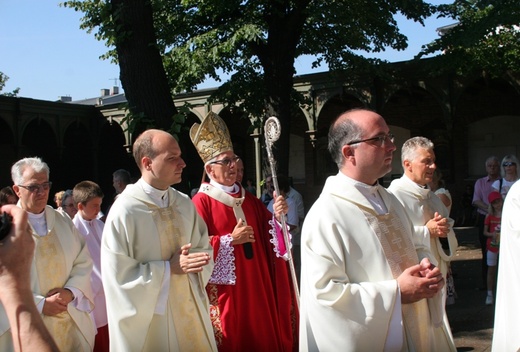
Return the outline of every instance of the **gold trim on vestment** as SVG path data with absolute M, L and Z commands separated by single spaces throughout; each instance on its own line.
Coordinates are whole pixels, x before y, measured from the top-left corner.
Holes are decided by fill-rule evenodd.
M 419 260 L 413 243 L 409 237 L 405 235 L 406 231 L 401 219 L 393 213 L 377 214 L 374 210 L 357 203 L 352 202 L 363 212 L 371 229 L 379 240 L 389 266 L 392 272 L 392 276 L 396 279 L 401 275 L 403 271 L 412 266 L 418 264 Z M 430 321 L 429 311 L 426 304 L 401 304 L 405 336 L 403 350 L 416 351 L 427 351 L 430 347 L 429 321 Z M 421 319 L 427 317 L 426 321 Z
M 193 288 L 188 274 L 170 274 L 170 283 L 168 304 L 175 328 L 179 351 L 212 351 L 212 346 L 210 342 L 213 338 L 212 331 L 208 332 L 204 327 L 204 320 L 198 307 L 195 298 L 196 293 Z M 182 216 L 174 204 L 166 208 L 160 208 L 153 204 L 144 203 L 150 208 L 155 225 L 156 224 L 161 246 L 161 259 L 165 261 L 170 260 L 174 253 L 180 252 L 182 246 L 188 243 L 185 235 L 180 230 L 183 226 L 183 220 Z M 199 279 L 199 284 L 203 287 L 202 281 L 199 274 L 195 274 Z
M 34 236 L 36 244 L 35 253 L 35 264 L 37 272 L 40 291 L 41 296 L 46 296 L 49 291 L 56 288 L 63 288 L 69 277 L 69 273 L 66 267 L 65 254 L 58 237 L 53 229 L 45 236 Z M 52 316 L 41 314 L 45 325 L 54 339 L 60 351 L 78 351 L 81 347 L 81 342 L 79 341 L 74 329 L 75 323 L 67 311 Z
M 247 220 L 245 214 L 242 209 L 242 205 L 245 200 L 245 192 L 244 188 L 241 188 L 241 197 L 236 198 L 228 194 L 222 190 L 209 184 L 203 184 L 199 191 L 206 194 L 212 198 L 232 208 L 235 215 L 236 220 L 242 219 L 244 227 L 247 223 Z

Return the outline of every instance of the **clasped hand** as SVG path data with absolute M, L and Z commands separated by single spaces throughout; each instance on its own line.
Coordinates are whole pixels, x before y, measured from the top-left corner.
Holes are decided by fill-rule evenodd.
M 61 313 L 67 310 L 68 305 L 73 299 L 73 295 L 71 291 L 67 289 L 61 288 L 56 288 L 51 290 L 47 294 L 42 311 L 44 315 L 53 316 Z
M 434 217 L 426 223 L 426 225 L 429 231 L 431 237 L 447 237 L 448 234 L 450 230 L 450 225 L 447 218 L 442 217 L 438 212 L 435 212 Z
M 439 269 L 432 264 L 431 263 L 428 258 L 423 258 L 419 264 L 407 268 L 397 279 L 398 284 L 401 292 L 401 302 L 404 304 L 413 303 L 425 298 L 433 298 L 444 286 L 445 282 Z
M 189 251 L 192 246 L 191 242 L 182 246 L 180 250 L 171 257 L 170 262 L 170 269 L 171 273 L 179 275 L 193 273 L 201 272 L 204 266 L 208 264 L 210 260 L 210 255 L 205 252 L 190 253 Z

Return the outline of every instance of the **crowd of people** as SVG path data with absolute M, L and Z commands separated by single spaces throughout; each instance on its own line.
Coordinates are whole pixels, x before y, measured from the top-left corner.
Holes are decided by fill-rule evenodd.
M 366 109 L 353 109 L 340 114 L 329 129 L 328 148 L 339 172 L 327 180 L 320 195 L 306 216 L 301 195 L 292 187 L 286 175 L 267 175 L 261 199 L 250 179 L 242 186 L 245 165 L 235 152 L 226 124 L 214 112 L 190 129 L 190 137 L 204 164 L 203 183 L 188 196 L 171 187 L 180 182 L 185 164 L 178 142 L 169 133 L 149 128 L 136 139 L 132 152 L 141 175 L 134 183 L 126 169 L 113 172 L 113 185 L 117 195 L 105 215 L 100 210 L 105 195 L 97 183 L 87 180 L 54 195 L 55 207 L 47 205 L 52 184 L 48 165 L 39 157 L 23 158 L 11 167 L 13 185 L 0 190 L 1 211 L 11 220 L 9 236 L 0 241 L 0 345 L 2 351 L 40 350 L 45 351 L 331 351 L 339 348 L 355 351 L 456 351 L 445 308 L 449 295 L 450 262 L 458 246 L 450 214 L 452 199 L 437 168 L 433 142 L 421 136 L 408 139 L 401 148 L 402 176 L 385 188 L 377 181 L 391 171 L 396 144 L 383 116 Z M 497 304 L 493 349 L 518 349 L 520 341 L 514 332 L 515 296 L 520 290 L 517 270 L 519 189 L 516 156 L 507 154 L 499 165 L 497 157 L 486 159 L 487 176 L 476 181 L 473 202 L 478 209 L 483 259 L 483 283 L 488 291 L 486 304 Z M 508 244 L 507 251 L 498 256 L 499 243 Z M 290 280 L 296 269 L 299 288 Z

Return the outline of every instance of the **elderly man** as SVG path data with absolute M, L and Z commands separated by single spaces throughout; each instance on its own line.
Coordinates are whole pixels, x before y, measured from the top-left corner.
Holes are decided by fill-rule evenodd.
M 455 255 L 458 243 L 455 234 L 452 228 L 453 220 L 449 218 L 449 212 L 442 200 L 433 193 L 427 185 L 431 182 L 436 168 L 435 160 L 434 145 L 429 139 L 422 137 L 414 137 L 407 140 L 403 145 L 401 153 L 401 159 L 404 172 L 402 177 L 392 181 L 388 190 L 396 196 L 405 208 L 414 226 L 414 241 L 429 247 L 434 257 L 433 263 L 438 266 L 444 278 L 448 275 L 450 259 Z M 447 327 L 446 332 L 451 337 L 447 315 L 444 310 L 443 318 Z M 442 289 L 442 302 L 446 303 L 446 290 Z
M 453 220 L 449 218 L 449 211 L 438 197 L 427 186 L 431 181 L 436 167 L 435 160 L 434 145 L 429 139 L 422 137 L 413 137 L 403 144 L 401 156 L 404 173 L 400 179 L 393 180 L 388 189 L 392 193 L 398 198 L 405 208 L 414 226 L 415 241 L 429 247 L 435 258 L 434 264 L 438 266 L 445 278 L 448 271 L 450 261 L 456 251 L 457 245 L 455 234 L 452 228 Z M 447 238 L 447 241 L 441 242 L 440 238 Z
M 219 351 L 297 351 L 297 310 L 287 262 L 282 259 L 286 252 L 282 237 L 276 235 L 276 223 L 262 202 L 236 182 L 236 169 L 238 158 L 234 153 L 227 127 L 222 119 L 214 113 L 210 113 L 201 124 L 195 124 L 190 131 L 190 136 L 205 165 L 205 170 L 211 182 L 202 184 L 198 193 L 192 199 L 199 213 L 207 223 L 215 258 L 215 267 L 207 289 L 211 304 L 211 315 Z M 276 219 L 288 209 L 286 203 L 280 195 L 273 206 Z
M 440 270 L 431 264 L 429 249 L 420 243 L 415 247 L 413 241 L 413 227 L 404 209 L 397 199 L 376 182 L 391 170 L 392 156 L 396 148 L 393 142 L 394 138 L 383 118 L 375 112 L 363 109 L 356 109 L 342 113 L 329 129 L 329 150 L 339 169 L 339 173 L 328 178 L 321 194 L 308 213 L 303 225 L 301 242 L 302 252 L 300 343 L 301 351 L 334 351 L 339 348 L 350 351 L 454 351 L 455 347 L 450 336 L 437 333 L 436 325 L 442 324 L 442 307 L 439 296 L 444 283 Z
M 141 172 L 141 177 L 134 185 L 128 185 L 114 203 L 104 226 L 101 249 L 102 279 L 106 297 L 111 351 L 217 351 L 210 320 L 207 295 L 204 289 L 213 268 L 212 254 L 206 226 L 197 213 L 188 196 L 174 190 L 170 185 L 179 183 L 185 166 L 178 143 L 169 133 L 152 129 L 142 133 L 134 143 L 133 152 L 134 158 Z
M 11 220 L 11 226 L 6 228 L 6 223 L 2 221 L 2 233 L 0 243 L 0 285 L 0 298 L 11 326 L 11 335 L 16 343 L 14 347 L 15 351 L 35 351 L 44 352 L 59 351 L 54 341 L 46 328 L 34 302 L 31 288 L 30 277 L 31 264 L 34 256 L 35 242 L 32 237 L 32 230 L 29 226 L 27 212 L 13 205 L 2 206 L 0 212 L 3 216 L 7 215 Z
M 32 230 L 33 238 L 36 244 L 30 279 L 34 300 L 46 326 L 61 351 L 89 351 L 93 349 L 95 331 L 89 312 L 94 308 L 90 282 L 92 267 L 92 261 L 83 237 L 79 234 L 69 217 L 47 205 L 51 184 L 49 177 L 50 171 L 46 163 L 39 158 L 24 158 L 15 163 L 11 170 L 14 190 L 19 198 L 18 206 L 27 211 Z M 6 316 L 0 316 L 0 351 L 13 351 L 13 345 Z
M 487 272 L 488 268 L 486 258 L 487 249 L 486 248 L 487 238 L 484 234 L 484 221 L 487 214 L 489 206 L 488 197 L 493 190 L 492 186 L 494 182 L 500 178 L 500 168 L 499 159 L 495 156 L 491 156 L 486 159 L 485 165 L 487 176 L 480 178 L 475 182 L 472 203 L 477 209 L 478 218 L 477 220 L 477 224 L 479 232 L 479 241 L 481 246 L 482 260 L 481 264 L 482 270 L 482 286 L 485 291 L 487 288 Z

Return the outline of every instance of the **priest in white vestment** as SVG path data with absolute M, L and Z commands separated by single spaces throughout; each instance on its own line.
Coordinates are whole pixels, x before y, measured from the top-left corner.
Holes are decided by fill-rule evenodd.
M 423 137 L 413 137 L 405 142 L 402 148 L 402 162 L 404 173 L 401 178 L 393 180 L 388 190 L 398 198 L 405 208 L 414 225 L 415 241 L 422 242 L 425 246 L 429 246 L 436 259 L 435 264 L 439 266 L 445 278 L 451 259 L 455 254 L 458 245 L 452 226 L 454 221 L 449 218 L 449 211 L 440 199 L 427 185 L 432 179 L 436 168 L 434 146 L 431 141 Z M 444 249 L 440 238 L 445 238 Z
M 516 351 L 520 350 L 520 336 L 518 326 L 518 320 L 520 316 L 520 306 L 519 302 L 520 292 L 520 182 L 516 182 L 510 189 L 505 199 L 502 215 L 500 239 L 500 250 L 498 270 L 498 276 L 493 334 L 492 351 L 496 352 L 509 351 Z
M 390 170 L 394 150 L 393 137 L 383 118 L 375 112 L 363 109 L 356 109 L 342 113 L 329 130 L 329 149 L 340 170 L 338 174 L 328 178 L 320 196 L 308 213 L 303 226 L 301 245 L 302 249 L 300 351 L 456 351 L 453 342 L 447 335 L 441 338 L 435 333 L 436 327 L 443 325 L 440 293 L 444 283 L 440 270 L 430 263 L 432 256 L 428 247 L 420 244 L 414 246 L 412 225 L 399 201 L 376 182 Z
M 41 314 L 45 325 L 61 351 L 92 351 L 94 342 L 95 330 L 89 313 L 94 308 L 90 282 L 92 267 L 92 261 L 84 239 L 79 233 L 68 216 L 46 205 L 52 183 L 49 180 L 50 171 L 46 163 L 39 158 L 24 158 L 14 164 L 11 171 L 15 191 L 19 198 L 18 206 L 27 211 L 35 243 L 35 252 L 31 270 L 31 287 L 36 305 Z M 12 340 L 9 325 L 2 306 L 0 304 L 0 352 L 14 351 L 14 345 L 20 342 Z
M 106 297 L 111 351 L 216 351 L 216 345 L 209 315 L 209 306 L 205 288 L 213 268 L 212 249 L 210 245 L 206 225 L 197 213 L 189 197 L 169 187 L 181 181 L 182 171 L 185 166 L 178 143 L 170 134 L 159 130 L 147 130 L 140 135 L 134 144 L 133 153 L 141 172 L 141 177 L 135 184 L 127 186 L 114 203 L 107 218 L 103 232 L 101 249 L 102 279 Z
M 434 145 L 429 139 L 422 137 L 412 137 L 403 144 L 401 156 L 404 173 L 401 178 L 393 180 L 388 190 L 397 197 L 404 207 L 414 226 L 414 242 L 428 246 L 434 257 L 433 263 L 439 267 L 445 279 L 447 275 L 451 258 L 455 255 L 458 244 L 452 226 L 454 222 L 449 217 L 449 211 L 438 196 L 434 194 L 428 186 L 432 179 L 436 167 L 435 160 Z M 444 308 L 443 313 L 444 326 L 443 331 L 437 332 L 441 335 L 449 335 L 451 340 L 453 339 L 447 316 Z M 446 286 L 442 291 L 442 301 L 444 306 L 446 300 Z

